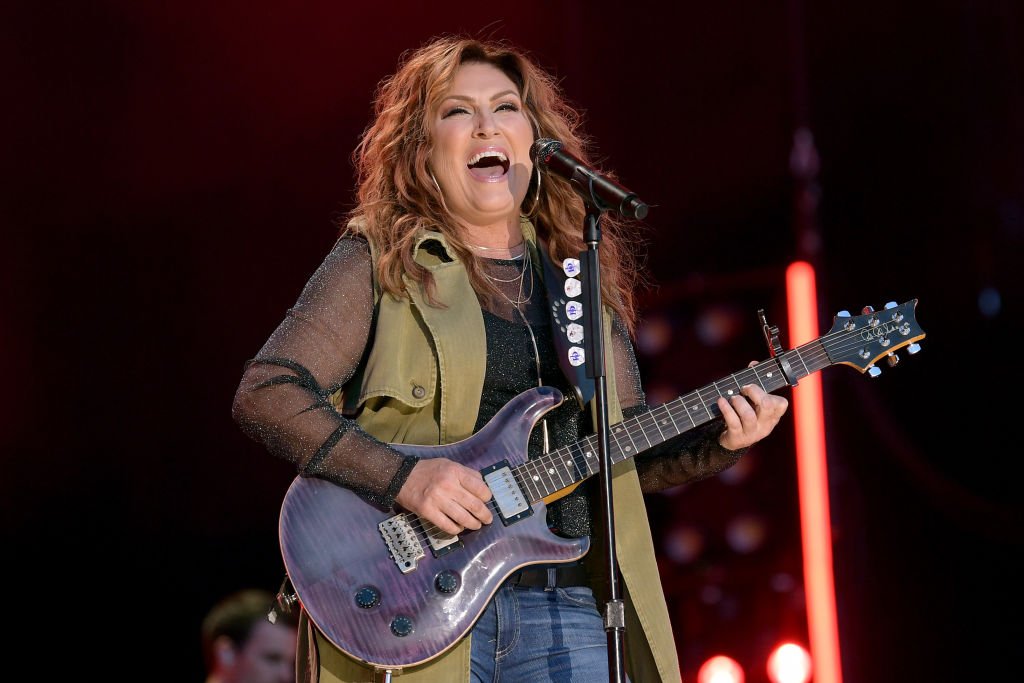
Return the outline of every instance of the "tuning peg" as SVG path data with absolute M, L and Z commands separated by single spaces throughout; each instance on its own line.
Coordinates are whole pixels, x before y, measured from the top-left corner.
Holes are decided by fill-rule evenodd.
M 899 323 L 903 321 L 903 313 L 898 310 L 894 310 L 892 316 L 893 321 Z M 886 310 L 893 310 L 893 308 L 899 308 L 899 304 L 894 301 L 886 301 Z
M 908 345 L 907 350 L 908 353 L 913 355 L 921 351 L 921 346 L 915 342 Z
M 895 367 L 899 363 L 900 359 L 898 355 L 894 352 L 890 352 L 886 358 L 889 367 Z
M 863 308 L 861 312 L 863 314 L 869 314 L 874 312 L 874 308 L 869 305 L 864 307 Z
M 852 317 L 849 311 L 844 309 L 839 311 L 836 315 L 836 319 L 845 319 L 845 322 L 843 324 L 843 329 L 851 331 L 856 327 L 854 322 L 852 321 Z
M 872 365 L 868 366 L 867 371 L 868 375 L 873 378 L 877 377 L 882 373 L 881 369 L 876 366 L 872 364 Z
M 885 304 L 885 310 L 893 310 L 893 313 L 891 315 L 891 319 L 896 322 L 901 322 L 904 318 L 902 311 L 892 309 L 898 309 L 899 305 L 894 301 L 890 301 Z

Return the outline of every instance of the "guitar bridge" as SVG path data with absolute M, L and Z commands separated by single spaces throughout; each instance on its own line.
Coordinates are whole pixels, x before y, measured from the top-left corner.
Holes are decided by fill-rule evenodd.
M 406 514 L 400 514 L 393 517 L 386 519 L 378 524 L 378 528 L 388 549 L 390 555 L 401 573 L 406 574 L 416 570 L 419 560 L 425 557 L 425 553 L 413 528 L 408 519 Z

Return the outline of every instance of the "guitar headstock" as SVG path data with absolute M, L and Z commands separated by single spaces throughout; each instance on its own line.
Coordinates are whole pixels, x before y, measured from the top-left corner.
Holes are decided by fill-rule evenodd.
M 881 311 L 874 311 L 870 306 L 864 308 L 861 315 L 852 316 L 846 311 L 840 311 L 834 319 L 834 326 L 822 339 L 822 344 L 833 364 L 847 364 L 874 377 L 882 373 L 875 363 L 884 356 L 891 368 L 900 361 L 896 351 L 906 346 L 908 354 L 916 354 L 921 348 L 917 342 L 926 336 L 915 319 L 916 298 L 899 305 L 889 301 Z

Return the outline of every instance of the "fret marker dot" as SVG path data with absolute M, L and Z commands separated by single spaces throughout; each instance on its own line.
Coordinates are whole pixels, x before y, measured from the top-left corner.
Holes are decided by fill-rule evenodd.
M 592 457 L 592 453 L 590 452 L 586 452 L 586 454 L 585 454 L 587 458 L 591 458 Z
M 549 469 L 548 472 L 550 474 L 554 474 L 554 469 Z
M 537 475 L 533 475 L 532 479 L 535 481 L 539 481 L 539 476 Z
M 567 467 L 571 467 L 571 461 L 566 459 L 565 464 Z
M 729 389 L 731 390 L 728 390 L 727 392 L 730 396 L 734 393 L 733 390 Z
M 629 446 L 625 447 L 624 450 L 628 452 L 632 450 L 633 449 Z
M 773 372 L 771 371 L 770 371 L 766 373 L 766 376 L 770 378 L 773 376 Z

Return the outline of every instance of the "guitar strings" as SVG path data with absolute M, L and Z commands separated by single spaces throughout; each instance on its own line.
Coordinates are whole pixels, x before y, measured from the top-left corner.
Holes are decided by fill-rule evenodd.
M 806 376 L 837 362 L 831 361 L 824 363 L 821 368 L 813 371 L 807 368 L 807 364 L 815 365 L 830 357 L 829 348 L 833 353 L 848 351 L 861 345 L 865 341 L 860 330 L 855 329 L 826 334 L 820 338 L 784 353 L 783 356 L 792 356 L 800 360 L 806 371 Z M 693 422 L 688 411 L 678 412 L 679 404 L 685 404 L 682 396 L 673 401 L 656 407 L 644 414 L 622 422 L 614 426 L 619 428 L 611 435 L 620 452 L 638 451 L 630 433 L 629 422 L 641 427 L 641 433 L 646 437 L 646 431 L 641 424 L 645 420 L 654 421 L 653 413 L 658 410 L 665 410 L 680 434 L 685 430 L 678 430 L 674 418 L 686 414 L 686 421 Z M 589 464 L 584 461 L 585 467 L 579 467 L 575 457 L 571 454 L 572 446 L 560 448 L 544 457 L 528 461 L 514 469 L 528 473 L 532 471 L 531 479 L 535 481 L 539 480 L 542 468 L 548 475 L 557 474 L 562 486 L 555 489 L 552 493 L 579 481 L 571 476 L 568 483 L 561 477 L 561 464 L 555 460 L 567 455 L 571 458 L 564 461 L 568 468 L 571 463 L 577 466 L 577 471 L 585 469 L 588 477 L 600 470 L 591 473 Z M 718 382 L 714 382 L 691 393 L 697 395 L 704 409 L 709 415 L 709 420 L 721 415 L 714 401 L 723 394 L 715 389 Z M 734 373 L 731 377 L 740 385 L 754 382 L 739 381 L 751 377 L 763 385 L 756 365 Z M 618 435 L 624 429 L 632 444 L 632 448 L 623 448 Z M 425 522 L 408 512 L 420 523 L 420 529 L 428 533 L 427 525 L 435 531 L 440 531 L 433 523 Z M 584 443 L 593 447 L 596 435 L 590 435 L 573 446 Z M 844 338 L 855 337 L 853 344 L 843 344 Z M 493 499 L 487 503 L 491 509 L 496 511 L 497 507 Z M 703 392 L 709 395 L 710 403 L 704 401 Z M 546 496 L 540 495 L 530 502 L 534 503 Z M 586 457 L 592 457 L 592 451 L 586 453 Z M 451 538 L 446 532 L 441 532 L 447 538 Z M 899 344 L 894 351 L 901 347 L 907 344 Z M 766 364 L 760 370 L 771 367 Z M 660 433 L 662 429 L 654 422 Z M 420 537 L 425 540 L 429 543 L 429 538 Z M 773 375 L 776 370 L 769 370 Z M 691 428 L 697 425 L 691 424 Z
M 654 445 L 646 435 L 651 424 L 657 429 L 663 441 L 722 415 L 716 404 L 717 397 L 729 397 L 716 389 L 722 381 L 716 381 L 634 417 L 611 426 L 610 436 L 619 452 L 634 455 Z M 592 434 L 571 445 L 558 448 L 552 452 L 512 468 L 514 473 L 527 475 L 516 479 L 524 493 L 529 493 L 529 482 L 539 482 L 545 474 L 552 485 L 557 485 L 552 475 L 557 475 L 560 486 L 547 494 L 552 494 L 597 473 L 600 468 L 591 469 L 589 460 L 594 458 L 597 435 Z M 780 355 L 788 360 L 798 360 L 803 366 L 806 376 L 840 362 L 832 360 L 833 356 L 842 357 L 854 349 L 876 342 L 875 338 L 864 339 L 862 328 L 853 328 L 828 333 L 812 341 L 784 352 Z M 419 542 L 430 545 L 430 540 L 443 541 L 453 537 L 432 523 L 411 512 L 403 513 Z M 758 370 L 767 370 L 772 376 L 766 379 L 778 381 L 773 375 L 782 373 L 768 360 L 736 372 L 728 377 L 739 386 L 756 383 L 765 388 Z M 708 419 L 695 422 L 685 406 L 685 399 L 695 395 Z M 665 412 L 676 433 L 666 437 L 654 416 L 657 411 Z M 638 427 L 647 442 L 647 447 L 638 449 L 631 433 Z M 492 513 L 499 514 L 498 505 L 493 497 L 486 504 Z M 547 496 L 530 493 L 531 506 Z M 619 438 L 623 431 L 631 444 L 625 448 Z M 581 465 L 573 451 L 574 447 L 585 459 Z M 568 483 L 563 479 L 561 472 L 563 464 L 567 469 Z M 897 345 L 890 353 L 912 342 L 909 337 L 906 342 Z M 677 417 L 684 425 L 683 429 L 678 428 Z M 543 494 L 542 490 L 534 484 L 535 492 Z M 815 371 L 808 368 L 820 365 Z M 643 427 L 646 419 L 648 427 Z M 585 471 L 585 476 L 577 477 Z

